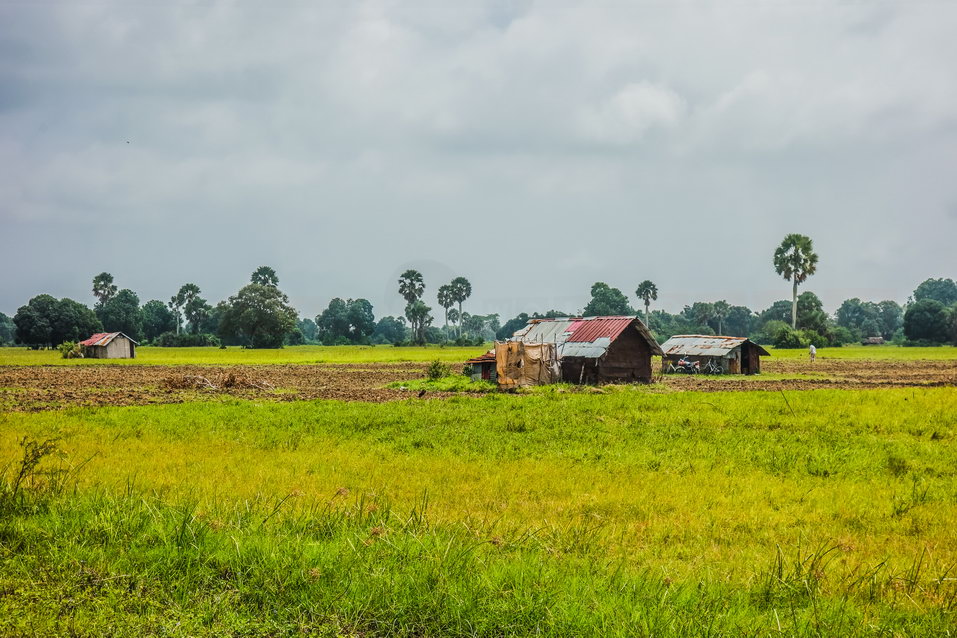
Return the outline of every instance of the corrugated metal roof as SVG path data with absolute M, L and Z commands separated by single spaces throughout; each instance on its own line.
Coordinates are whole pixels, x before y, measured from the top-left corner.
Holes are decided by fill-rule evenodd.
M 714 336 L 700 335 L 675 335 L 660 346 L 665 356 L 681 355 L 698 356 L 723 356 L 751 340 L 741 337 Z M 762 356 L 770 355 L 764 348 L 752 342 Z
M 653 354 L 660 356 L 661 352 L 657 343 L 642 323 L 632 316 L 603 316 L 599 317 L 542 319 L 531 320 L 528 325 L 513 334 L 512 340 L 528 343 L 554 343 L 559 344 L 558 356 L 597 358 L 605 354 L 613 341 L 632 325 L 636 328 L 649 344 Z
M 121 335 L 125 337 L 135 344 L 139 343 L 137 342 L 121 332 L 114 332 L 112 333 L 96 333 L 89 338 L 80 342 L 80 345 L 85 346 L 107 346 L 112 340 Z
M 494 350 L 473 358 L 466 361 L 465 363 L 468 364 L 494 363 L 496 360 L 496 356 Z
M 616 317 L 599 317 L 584 319 L 574 322 L 570 328 L 571 335 L 568 339 L 569 342 L 584 343 L 590 343 L 602 338 L 609 338 L 609 343 L 615 339 L 634 322 L 635 317 Z

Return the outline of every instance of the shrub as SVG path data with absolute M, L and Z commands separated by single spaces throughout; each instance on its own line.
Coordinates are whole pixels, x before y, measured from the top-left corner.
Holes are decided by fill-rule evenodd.
M 172 332 L 167 332 L 158 336 L 152 344 L 161 347 L 218 347 L 222 345 L 221 341 L 217 336 L 205 333 L 197 334 L 182 334 L 178 335 Z
M 451 375 L 452 370 L 450 365 L 439 360 L 434 360 L 429 366 L 427 370 L 427 377 L 431 380 L 435 380 L 446 377 Z
M 65 341 L 58 346 L 57 348 L 61 354 L 61 358 L 68 359 L 83 358 L 82 346 L 78 343 L 71 341 Z
M 805 335 L 803 331 L 795 330 L 789 327 L 785 327 L 779 330 L 773 339 L 773 345 L 778 348 L 787 349 L 805 348 L 810 345 L 810 341 Z

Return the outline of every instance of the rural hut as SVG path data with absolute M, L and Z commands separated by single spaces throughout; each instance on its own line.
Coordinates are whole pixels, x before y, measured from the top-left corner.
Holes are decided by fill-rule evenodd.
M 497 378 L 496 369 L 496 358 L 495 351 L 493 350 L 480 356 L 467 360 L 464 365 L 469 366 L 470 371 L 469 375 L 473 381 L 485 380 L 494 382 Z
M 111 333 L 98 333 L 79 343 L 83 349 L 84 357 L 91 358 L 106 358 L 110 359 L 135 358 L 135 347 L 138 343 L 120 331 Z
M 561 381 L 578 384 L 651 381 L 651 356 L 662 354 L 660 347 L 643 323 L 634 316 L 604 316 L 600 317 L 537 319 L 531 320 L 525 327 L 515 332 L 509 341 L 496 344 L 498 381 L 501 387 L 532 385 Z
M 722 373 L 731 374 L 760 374 L 760 356 L 769 356 L 769 352 L 761 346 L 747 338 L 739 337 L 696 335 L 675 335 L 660 346 L 663 352 L 662 365 L 663 372 L 683 358 L 687 360 L 698 361 L 703 368 L 709 363 L 713 363 L 719 367 Z

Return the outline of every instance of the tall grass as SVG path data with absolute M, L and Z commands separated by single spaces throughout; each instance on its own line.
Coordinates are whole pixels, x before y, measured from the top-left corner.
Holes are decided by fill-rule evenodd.
M 280 404 L 233 402 L 0 415 L 0 458 L 10 461 L 3 479 L 11 485 L 28 436 L 38 442 L 55 438 L 65 457 L 46 456 L 32 471 L 69 470 L 66 490 L 20 489 L 22 503 L 0 517 L 0 633 L 106 635 L 294 635 L 302 630 L 357 635 L 880 635 L 939 635 L 954 627 L 957 502 L 955 451 L 957 390 L 950 388 L 788 393 L 662 394 L 627 387 L 602 394 L 543 393 L 416 400 L 382 405 L 323 402 Z

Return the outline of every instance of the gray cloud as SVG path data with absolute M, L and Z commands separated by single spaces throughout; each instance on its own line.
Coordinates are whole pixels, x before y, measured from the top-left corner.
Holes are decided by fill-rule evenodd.
M 258 264 L 272 264 L 301 312 L 314 316 L 332 296 L 368 296 L 380 315 L 402 310 L 392 281 L 405 265 L 420 265 L 431 294 L 454 273 L 474 281 L 473 310 L 511 312 L 555 306 L 574 311 L 584 305 L 590 283 L 601 279 L 630 292 L 642 278 L 657 281 L 666 307 L 717 297 L 759 308 L 789 292 L 769 265 L 774 245 L 787 232 L 809 233 L 821 254 L 820 271 L 808 284 L 833 308 L 848 295 L 903 299 L 926 276 L 956 276 L 954 255 L 957 147 L 957 43 L 951 38 L 957 7 L 944 3 L 651 3 L 621 4 L 498 2 L 446 5 L 373 2 L 349 4 L 218 2 L 5 4 L 0 12 L 0 266 L 14 275 L 0 282 L 0 310 L 11 312 L 39 291 L 89 300 L 90 278 L 105 268 L 144 297 L 166 299 L 185 281 L 196 281 L 212 300 L 234 293 Z

